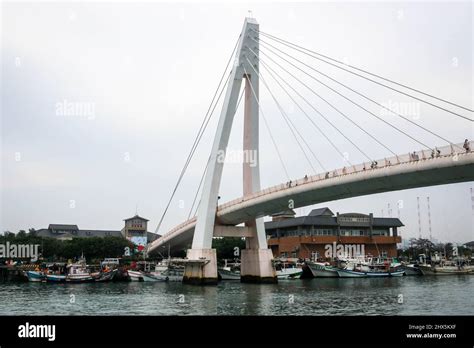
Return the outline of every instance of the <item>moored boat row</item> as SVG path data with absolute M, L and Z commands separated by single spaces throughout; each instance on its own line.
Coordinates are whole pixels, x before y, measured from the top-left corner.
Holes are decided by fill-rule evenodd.
M 113 270 L 105 270 L 98 272 L 94 274 L 89 272 L 85 269 L 83 265 L 77 264 L 73 264 L 68 267 L 69 270 L 67 274 L 52 274 L 47 271 L 26 271 L 25 274 L 30 282 L 40 282 L 63 283 L 67 282 L 70 283 L 99 282 L 104 282 L 113 280 L 118 271 L 117 269 Z
M 318 278 L 325 277 L 353 278 L 374 277 L 396 277 L 405 275 L 404 269 L 397 263 L 387 260 L 381 261 L 377 259 L 371 259 L 367 260 L 358 258 L 360 259 L 346 259 L 336 260 L 334 266 L 327 262 L 306 262 L 307 265 L 314 277 Z

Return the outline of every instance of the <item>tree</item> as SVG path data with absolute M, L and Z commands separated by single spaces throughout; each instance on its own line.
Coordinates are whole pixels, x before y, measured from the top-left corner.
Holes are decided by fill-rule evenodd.
M 212 247 L 216 249 L 217 255 L 217 259 L 221 260 L 224 259 L 229 259 L 240 258 L 240 250 L 245 249 L 245 239 L 238 237 L 227 237 L 223 238 L 213 238 Z

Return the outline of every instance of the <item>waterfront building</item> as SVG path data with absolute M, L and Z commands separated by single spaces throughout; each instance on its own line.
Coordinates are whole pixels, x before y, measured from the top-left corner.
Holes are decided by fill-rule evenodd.
M 146 245 L 148 242 L 148 234 L 155 235 L 150 232 L 147 232 L 147 224 L 148 220 L 139 216 L 140 215 L 136 215 L 132 217 L 124 220 L 125 221 L 125 225 L 121 231 L 122 236 L 137 245 Z
M 382 218 L 374 217 L 372 213 L 368 215 L 357 213 L 334 214 L 328 207 L 312 210 L 307 216 L 295 217 L 294 211 L 290 210 L 272 215 L 272 221 L 265 222 L 265 227 L 267 235 L 269 248 L 272 249 L 274 257 L 291 257 L 304 259 L 325 258 L 325 253 L 329 245 L 364 245 L 365 255 L 393 257 L 397 257 L 397 243 L 401 243 L 401 238 L 398 234 L 398 228 L 404 226 L 398 218 Z
M 137 245 L 144 245 L 157 239 L 160 235 L 147 231 L 147 224 L 148 220 L 137 215 L 132 217 L 124 220 L 125 224 L 122 230 L 96 230 L 80 229 L 76 224 L 51 224 L 46 228 L 36 230 L 37 236 L 54 238 L 60 240 L 70 240 L 74 238 L 103 237 L 112 236 L 125 238 Z

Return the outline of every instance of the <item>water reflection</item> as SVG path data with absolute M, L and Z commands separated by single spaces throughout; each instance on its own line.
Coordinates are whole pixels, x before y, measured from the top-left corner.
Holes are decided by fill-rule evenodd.
M 371 279 L 339 279 L 335 278 L 282 281 L 278 284 L 242 284 L 238 282 L 222 282 L 217 286 L 195 286 L 176 283 L 101 283 L 79 284 L 17 283 L 0 283 L 0 315 L 7 315 L 261 315 L 451 315 L 474 315 L 474 300 L 471 293 L 474 288 L 474 276 L 460 276 L 432 277 L 410 277 Z

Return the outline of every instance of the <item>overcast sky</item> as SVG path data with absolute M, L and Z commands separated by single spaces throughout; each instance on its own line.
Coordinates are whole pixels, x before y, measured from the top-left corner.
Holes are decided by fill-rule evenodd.
M 124 220 L 137 212 L 150 220 L 149 230 L 154 231 L 246 17 L 250 9 L 263 31 L 471 108 L 473 67 L 472 2 L 409 3 L 341 2 L 232 4 L 200 3 L 111 2 L 99 3 L 2 3 L 2 66 L 1 113 L 2 129 L 1 230 L 43 228 L 52 223 L 67 223 L 90 229 L 121 229 Z M 400 214 L 403 224 L 402 237 L 418 236 L 417 196 L 421 201 L 422 235 L 428 236 L 426 196 L 431 198 L 432 236 L 443 241 L 467 242 L 474 239 L 474 213 L 471 202 L 471 183 L 466 183 L 394 192 L 330 202 L 318 206 L 327 206 L 335 212 L 357 212 L 388 216 L 388 203 L 397 217 L 397 201 L 404 201 Z M 454 142 L 474 137 L 472 123 L 377 86 L 317 61 L 285 49 L 306 62 L 382 103 L 409 108 L 409 115 L 414 121 Z M 186 219 L 209 152 L 218 117 L 215 113 L 162 226 L 161 233 Z M 296 74 L 395 152 L 402 153 L 420 149 L 421 145 L 395 131 L 300 73 Z M 311 169 L 293 139 L 269 93 L 261 86 L 261 103 L 292 179 L 311 174 Z M 340 168 L 344 162 L 271 78 L 267 76 L 270 87 L 326 168 Z M 297 88 L 372 158 L 382 158 L 391 154 L 302 87 Z M 261 172 L 262 188 L 287 181 L 267 131 L 261 124 Z M 221 203 L 241 196 L 241 164 L 226 164 L 221 187 Z M 391 115 L 382 116 L 428 146 L 442 146 L 447 143 Z M 327 135 L 347 154 L 353 164 L 366 159 L 323 120 L 314 118 Z M 242 148 L 242 110 L 238 110 L 228 149 L 237 150 Z M 88 108 L 89 113 L 66 114 L 61 108 L 66 102 Z M 349 93 L 356 100 L 380 116 L 381 109 Z M 308 213 L 311 207 L 297 209 L 299 214 Z

